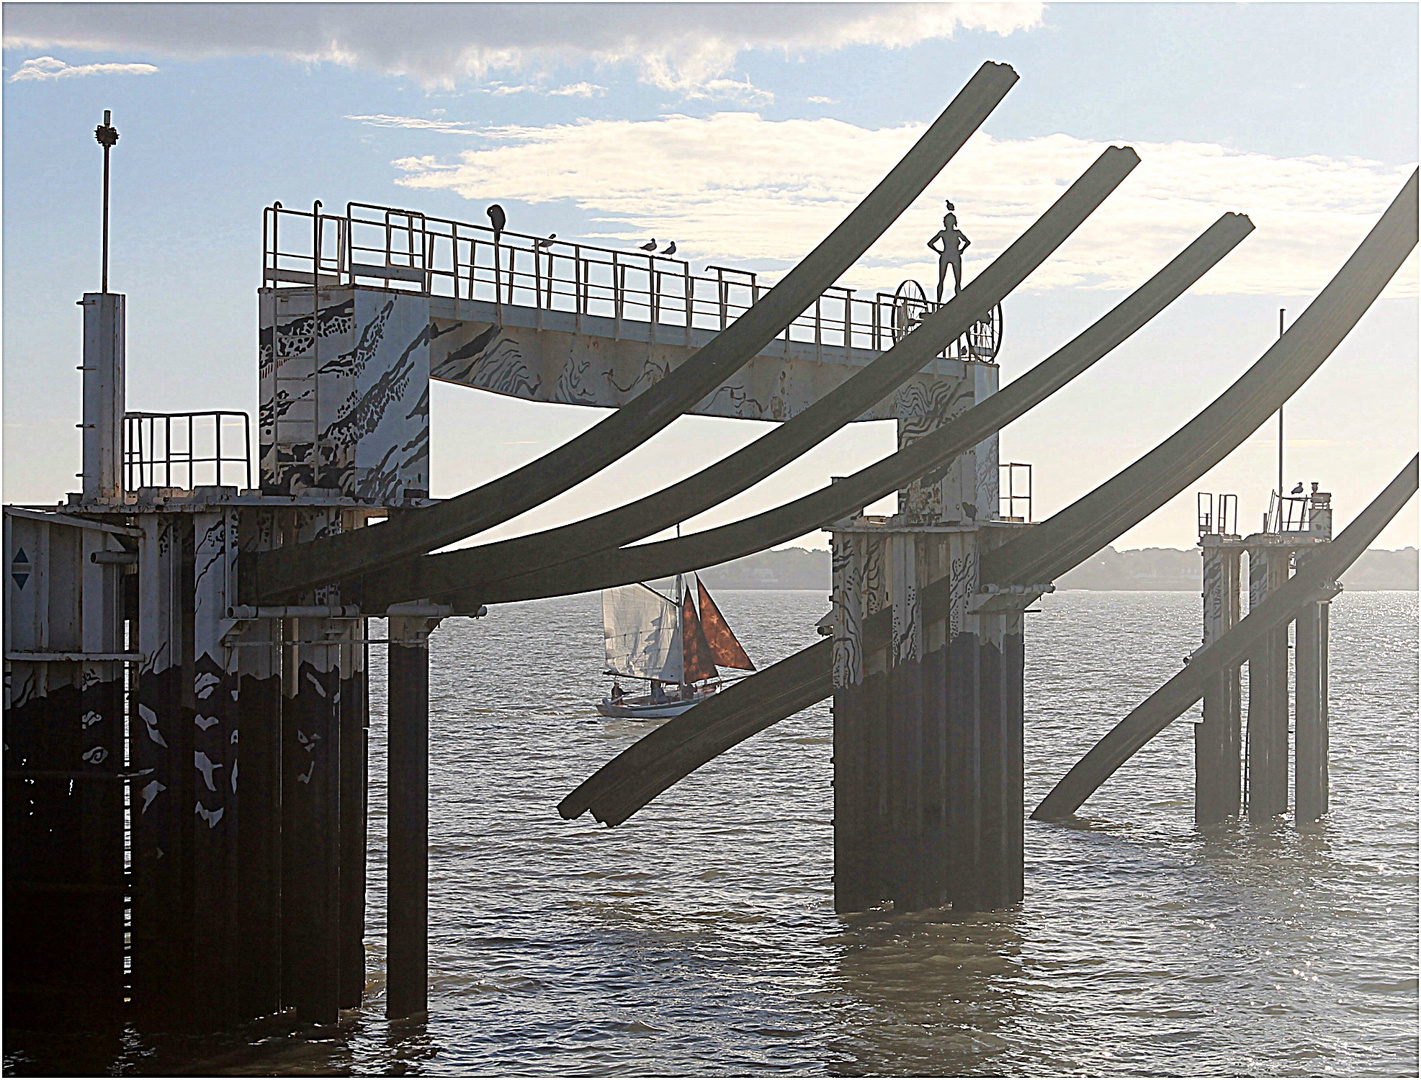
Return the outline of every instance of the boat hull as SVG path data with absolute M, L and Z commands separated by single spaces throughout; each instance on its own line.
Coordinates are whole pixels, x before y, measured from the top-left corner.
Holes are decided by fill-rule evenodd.
M 692 699 L 684 700 L 678 698 L 659 703 L 652 703 L 646 697 L 634 698 L 625 698 L 615 704 L 610 698 L 604 698 L 597 706 L 597 711 L 604 717 L 624 719 L 661 719 L 674 717 L 680 715 L 713 694 L 714 690 L 698 692 Z

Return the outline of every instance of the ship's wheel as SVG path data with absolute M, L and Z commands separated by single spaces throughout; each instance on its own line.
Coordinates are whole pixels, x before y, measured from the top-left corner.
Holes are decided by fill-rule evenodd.
M 991 362 L 995 360 L 1001 343 L 1003 323 L 1002 307 L 999 303 L 985 317 L 970 328 L 964 339 L 966 354 L 963 358 L 979 361 Z
M 893 311 L 893 341 L 899 342 L 918 325 L 930 309 L 923 288 L 916 280 L 908 279 L 900 283 L 894 294 Z

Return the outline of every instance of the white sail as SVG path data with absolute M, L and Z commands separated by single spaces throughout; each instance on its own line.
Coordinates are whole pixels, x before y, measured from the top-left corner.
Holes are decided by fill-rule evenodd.
M 617 674 L 674 683 L 682 682 L 683 668 L 679 610 L 674 602 L 641 583 L 606 590 L 602 592 L 606 662 L 607 669 Z

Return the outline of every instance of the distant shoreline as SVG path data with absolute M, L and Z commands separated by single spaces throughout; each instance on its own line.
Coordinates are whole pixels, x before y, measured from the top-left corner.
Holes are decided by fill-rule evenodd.
M 1199 549 L 1144 548 L 1118 551 L 1112 546 L 1103 550 L 1056 580 L 1057 591 L 1200 591 L 1201 585 Z M 831 556 L 828 550 L 789 547 L 759 553 L 706 569 L 700 575 L 712 590 L 764 589 L 829 592 L 831 585 Z M 1418 591 L 1418 551 L 1414 546 L 1393 551 L 1374 548 L 1364 553 L 1340 580 L 1347 591 Z

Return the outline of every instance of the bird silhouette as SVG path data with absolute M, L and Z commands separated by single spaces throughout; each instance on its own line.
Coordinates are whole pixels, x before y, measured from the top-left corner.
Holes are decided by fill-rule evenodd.
M 548 247 L 555 239 L 557 234 L 554 232 L 549 234 L 546 238 L 535 240 L 535 247 L 542 248 Z
M 490 220 L 494 232 L 495 242 L 499 241 L 506 225 L 507 216 L 500 204 L 491 204 L 485 211 Z
M 1304 493 L 1304 484 L 1300 481 L 1291 491 L 1291 495 L 1298 495 Z
M 676 254 L 677 248 L 676 242 L 674 240 L 660 253 L 663 255 L 672 255 Z
M 643 251 L 653 252 L 657 249 L 658 243 L 654 237 L 647 243 L 640 246 Z

